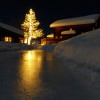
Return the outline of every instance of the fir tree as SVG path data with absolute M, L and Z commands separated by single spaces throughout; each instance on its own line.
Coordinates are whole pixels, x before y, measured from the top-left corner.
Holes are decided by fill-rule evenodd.
M 35 12 L 31 9 L 30 9 L 28 15 L 27 13 L 25 17 L 25 21 L 24 21 L 22 25 L 21 23 L 21 28 L 23 29 L 24 33 L 24 43 L 30 44 L 32 39 L 37 39 L 35 38 L 42 37 L 44 35 L 43 32 L 43 30 L 42 29 L 38 29 L 39 24 L 40 25 L 39 21 L 36 20 Z

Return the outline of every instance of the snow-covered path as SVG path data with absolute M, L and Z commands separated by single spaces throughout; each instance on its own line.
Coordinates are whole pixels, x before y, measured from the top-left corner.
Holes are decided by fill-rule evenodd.
M 90 87 L 82 81 L 76 75 L 72 73 L 69 69 L 65 70 L 62 64 L 54 58 L 51 52 L 48 52 L 40 50 L 27 51 L 29 50 L 25 51 L 9 52 L 0 53 L 0 100 L 100 100 L 98 99 L 97 99 L 95 94 L 93 92 L 95 91 L 91 91 Z

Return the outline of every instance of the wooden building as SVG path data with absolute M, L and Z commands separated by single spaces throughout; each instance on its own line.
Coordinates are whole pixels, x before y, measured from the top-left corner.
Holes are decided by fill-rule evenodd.
M 51 24 L 50 27 L 51 28 L 54 30 L 54 35 L 53 40 L 54 42 L 54 38 L 56 42 L 56 39 L 60 41 L 68 39 L 76 36 L 83 33 L 94 30 L 95 29 L 100 28 L 100 14 L 94 14 L 92 15 L 83 16 L 81 17 L 71 18 L 59 20 L 56 21 Z M 46 40 L 45 38 L 45 42 L 48 43 L 48 37 Z M 52 39 L 51 40 L 52 42 Z
M 9 25 L 5 24 L 1 22 L 0 23 L 0 41 L 11 42 L 23 42 L 24 35 L 23 31 L 19 29 Z

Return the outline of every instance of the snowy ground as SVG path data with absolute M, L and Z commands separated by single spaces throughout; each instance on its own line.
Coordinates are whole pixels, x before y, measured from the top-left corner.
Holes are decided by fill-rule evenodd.
M 31 50 L 36 49 L 40 46 L 37 44 L 33 45 L 29 45 L 18 43 L 13 43 L 5 42 L 1 41 L 0 44 L 0 52 L 10 51 L 21 50 Z
M 55 48 L 56 44 L 43 45 L 42 47 L 40 44 L 37 44 L 29 45 L 18 43 L 13 43 L 5 42 L 1 41 L 0 44 L 0 52 L 9 51 L 22 50 L 32 50 L 37 49 L 44 50 L 51 51 Z
M 70 66 L 70 69 L 77 73 L 77 74 L 85 79 L 90 83 L 100 90 L 100 29 L 98 29 L 96 30 L 82 34 L 81 35 L 65 41 L 60 42 L 55 48 L 54 50 L 54 54 L 56 58 L 60 59 L 64 63 L 66 67 L 69 66 Z
M 81 35 L 68 40 L 63 41 L 58 44 L 47 45 L 43 46 L 39 45 L 38 44 L 29 46 L 24 44 L 16 43 L 8 43 L 0 42 L 0 51 L 5 51 L 22 50 L 37 49 L 48 50 L 53 51 L 55 57 L 61 60 L 65 65 L 66 66 L 71 66 L 70 69 L 78 73 L 78 75 L 82 76 L 83 77 L 90 82 L 90 83 L 95 84 L 96 87 L 100 87 L 100 56 L 100 29 L 96 29 L 98 30 L 95 30 L 82 34 Z

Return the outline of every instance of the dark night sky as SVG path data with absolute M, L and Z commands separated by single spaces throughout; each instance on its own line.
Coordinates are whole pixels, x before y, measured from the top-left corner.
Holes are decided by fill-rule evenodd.
M 1 22 L 5 22 L 3 23 L 11 25 L 18 27 L 19 29 L 21 24 L 24 20 L 26 12 L 27 14 L 30 8 L 31 8 L 35 11 L 37 20 L 40 22 L 40 26 L 44 31 L 45 34 L 48 34 L 53 31 L 49 28 L 50 24 L 56 20 L 63 19 L 67 18 L 76 17 L 92 14 L 96 13 L 100 13 L 100 1 L 96 0 L 79 0 L 81 1 L 73 0 L 3 0 L 3 1 L 1 0 L 0 3 L 0 18 Z

